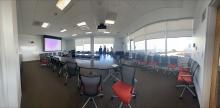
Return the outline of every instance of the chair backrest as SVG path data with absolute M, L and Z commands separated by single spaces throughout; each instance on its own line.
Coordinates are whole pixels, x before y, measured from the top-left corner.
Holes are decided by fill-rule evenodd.
M 153 62 L 159 63 L 160 61 L 160 55 L 154 55 L 153 58 Z
M 81 86 L 83 91 L 83 94 L 89 96 L 89 97 L 93 97 L 97 95 L 98 95 L 99 91 L 100 93 L 101 80 L 101 76 L 84 76 L 80 75 Z
M 152 62 L 153 61 L 152 56 L 148 55 L 147 58 L 147 62 Z
M 190 71 L 193 77 L 195 76 L 197 72 L 199 72 L 200 67 L 198 63 L 197 62 L 193 60 L 191 66 Z
M 131 66 L 131 65 L 122 64 L 121 67 L 121 71 L 122 81 L 133 86 L 134 86 L 135 82 L 135 76 L 136 70 L 136 66 L 134 65 Z
M 178 56 L 169 56 L 169 62 L 170 64 L 174 64 L 177 65 L 178 63 Z
M 73 75 L 77 75 L 77 64 L 72 62 L 67 62 L 66 65 L 66 70 L 68 74 Z
M 160 66 L 167 66 L 168 62 L 168 57 L 166 56 L 160 56 L 160 61 L 161 59 L 160 64 Z

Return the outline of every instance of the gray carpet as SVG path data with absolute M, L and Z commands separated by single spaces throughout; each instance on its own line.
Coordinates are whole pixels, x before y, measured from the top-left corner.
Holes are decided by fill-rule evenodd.
M 22 65 L 22 102 L 21 107 L 24 108 L 81 108 L 88 97 L 80 96 L 76 84 L 76 78 L 74 78 L 69 82 L 67 86 L 64 86 L 64 78 L 59 78 L 57 74 L 52 72 L 50 68 L 40 66 L 38 61 L 31 62 L 24 62 Z M 187 91 L 182 100 L 181 101 L 178 97 L 181 91 L 175 87 L 176 83 L 175 77 L 169 77 L 165 76 L 161 73 L 154 72 L 150 72 L 139 70 L 136 75 L 138 81 L 136 86 L 137 98 L 132 100 L 132 108 L 199 108 L 198 100 L 193 98 Z M 110 100 L 112 93 L 111 86 L 113 82 L 112 80 L 108 80 L 104 85 L 104 94 L 105 94 L 103 98 L 96 98 L 96 103 L 97 101 L 98 108 L 118 108 L 120 102 L 116 99 Z M 95 108 L 91 101 L 85 108 Z

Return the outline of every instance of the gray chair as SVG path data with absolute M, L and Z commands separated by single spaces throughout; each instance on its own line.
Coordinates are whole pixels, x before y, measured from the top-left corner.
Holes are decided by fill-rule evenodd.
M 80 87 L 82 96 L 83 95 L 89 97 L 82 107 L 82 108 L 86 108 L 85 107 L 88 103 L 88 102 L 92 100 L 96 108 L 97 108 L 97 105 L 94 98 L 98 96 L 102 96 L 104 95 L 99 93 L 101 93 L 101 76 L 85 76 L 79 75 L 81 85 Z
M 68 79 L 74 76 L 77 76 L 78 75 L 77 64 L 76 63 L 68 62 L 67 62 L 64 67 L 65 73 L 64 71 L 65 77 L 65 85 L 67 85 L 68 81 Z

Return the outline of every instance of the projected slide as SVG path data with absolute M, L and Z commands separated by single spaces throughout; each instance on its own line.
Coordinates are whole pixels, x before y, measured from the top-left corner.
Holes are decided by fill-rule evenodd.
M 44 41 L 45 45 L 44 43 L 45 47 L 44 45 L 45 51 L 57 51 L 61 50 L 61 40 L 57 39 L 49 38 L 44 38 Z

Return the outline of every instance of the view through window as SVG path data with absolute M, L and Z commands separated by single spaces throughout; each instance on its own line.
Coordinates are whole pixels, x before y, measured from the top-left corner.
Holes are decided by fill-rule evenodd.
M 150 54 L 165 54 L 165 38 L 161 38 L 163 39 L 155 39 L 147 40 L 147 53 Z
M 76 51 L 90 51 L 90 38 L 82 38 L 80 39 L 76 39 L 75 41 L 75 45 Z
M 98 52 L 101 45 L 103 51 L 104 46 L 106 46 L 106 50 L 110 52 L 111 50 L 111 46 L 113 49 L 114 39 L 115 38 L 100 38 L 96 37 L 98 38 L 94 38 L 94 51 L 97 52 Z

